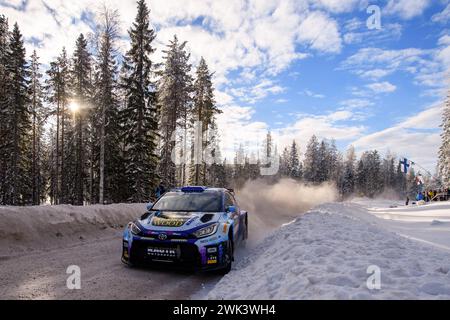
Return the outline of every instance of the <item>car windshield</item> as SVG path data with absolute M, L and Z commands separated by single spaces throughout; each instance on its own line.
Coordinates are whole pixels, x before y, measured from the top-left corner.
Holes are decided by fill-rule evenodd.
M 169 192 L 156 202 L 152 209 L 154 211 L 178 211 L 201 212 L 220 212 L 222 208 L 222 198 L 219 192 L 190 193 Z

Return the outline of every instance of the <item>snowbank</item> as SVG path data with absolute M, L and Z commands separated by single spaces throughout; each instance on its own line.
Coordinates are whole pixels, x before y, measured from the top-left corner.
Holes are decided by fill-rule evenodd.
M 402 202 L 394 202 L 383 200 L 356 199 L 351 201 L 365 209 L 359 217 L 367 221 L 377 224 L 385 229 L 395 232 L 405 237 L 423 242 L 450 251 L 450 202 L 434 202 L 423 205 L 411 205 L 406 207 Z M 371 214 L 367 215 L 367 211 Z
M 110 235 L 117 234 L 118 230 L 123 228 L 126 223 L 137 218 L 145 212 L 145 204 L 117 204 L 104 206 L 99 205 L 80 207 L 66 205 L 54 206 L 16 207 L 0 207 L 0 255 L 16 254 L 37 249 L 50 249 L 69 245 Z
M 238 262 L 233 271 L 222 279 L 209 293 L 206 298 L 211 299 L 418 299 L 450 299 L 450 253 L 406 238 L 384 229 L 382 225 L 361 218 L 361 216 L 381 220 L 371 215 L 361 204 L 349 203 L 334 203 L 320 206 L 293 222 L 280 229 L 264 240 L 243 259 Z M 369 290 L 366 283 L 370 275 L 367 271 L 368 267 L 375 265 L 381 269 L 381 290 Z

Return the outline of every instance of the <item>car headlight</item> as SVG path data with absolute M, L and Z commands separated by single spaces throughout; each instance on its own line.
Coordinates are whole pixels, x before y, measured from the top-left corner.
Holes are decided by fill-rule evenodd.
M 141 232 L 142 231 L 135 223 L 131 222 L 129 223 L 129 227 L 131 231 L 134 235 L 139 235 Z
M 212 234 L 216 233 L 219 224 L 217 223 L 201 229 L 200 229 L 193 233 L 194 236 L 198 238 L 200 238 L 212 235 Z

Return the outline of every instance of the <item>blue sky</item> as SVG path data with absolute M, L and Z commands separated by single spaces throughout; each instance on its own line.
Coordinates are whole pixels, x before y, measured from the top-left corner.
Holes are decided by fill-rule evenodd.
M 217 101 L 224 112 L 219 118 L 224 154 L 230 157 L 240 142 L 254 149 L 262 140 L 266 131 L 271 130 L 280 149 L 296 139 L 303 151 L 310 136 L 315 134 L 322 138 L 335 139 L 341 151 L 353 144 L 359 152 L 374 148 L 410 158 L 434 171 L 439 140 L 440 109 L 448 87 L 450 60 L 450 4 L 448 0 L 251 0 L 210 1 L 206 0 L 156 0 L 147 2 L 152 10 L 152 22 L 158 33 L 156 60 L 161 60 L 163 46 L 176 34 L 182 40 L 188 41 L 194 65 L 204 56 L 215 75 Z M 12 22 L 18 21 L 27 41 L 28 53 L 35 47 L 45 64 L 65 46 L 71 53 L 77 36 L 81 32 L 88 34 L 93 31 L 98 4 L 92 0 L 65 1 L 61 0 L 0 0 L 0 11 L 8 16 Z M 109 0 L 105 4 L 120 10 L 124 39 L 120 46 L 121 51 L 127 50 L 126 31 L 135 17 L 135 0 Z M 381 13 L 381 30 L 371 30 L 366 25 L 368 5 L 378 5 Z

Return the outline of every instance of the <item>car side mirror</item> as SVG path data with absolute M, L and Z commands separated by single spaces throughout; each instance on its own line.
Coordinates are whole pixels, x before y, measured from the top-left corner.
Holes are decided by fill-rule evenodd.
M 154 204 L 150 202 L 151 203 L 148 203 L 146 207 L 147 211 L 150 211 L 154 205 Z
M 232 213 L 236 213 L 236 211 L 237 211 L 235 206 L 230 206 L 227 208 L 227 212 Z

